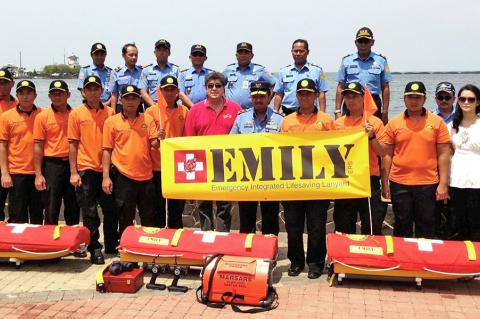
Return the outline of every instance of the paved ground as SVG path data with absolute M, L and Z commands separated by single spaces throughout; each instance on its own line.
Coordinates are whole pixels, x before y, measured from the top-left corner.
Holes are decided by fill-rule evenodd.
M 95 292 L 95 275 L 101 267 L 93 265 L 86 259 L 79 259 L 68 257 L 56 263 L 42 262 L 33 262 L 25 263 L 18 269 L 12 264 L 0 261 L 0 318 L 143 318 L 322 318 L 429 318 L 433 319 L 450 318 L 480 318 L 480 279 L 467 282 L 449 281 L 434 281 L 424 282 L 424 290 L 418 291 L 413 283 L 386 282 L 346 279 L 343 286 L 329 287 L 325 274 L 318 280 L 309 280 L 304 272 L 298 277 L 288 277 L 286 273 L 289 263 L 286 257 L 286 233 L 281 233 L 279 237 L 279 257 L 278 264 L 274 272 L 274 283 L 279 295 L 279 304 L 277 308 L 268 312 L 259 314 L 240 314 L 233 312 L 230 308 L 218 309 L 208 308 L 196 301 L 194 289 L 200 285 L 199 272 L 192 269 L 187 276 L 182 277 L 180 284 L 188 286 L 191 290 L 185 294 L 180 294 L 149 290 L 144 287 L 136 294 L 102 294 Z M 170 284 L 171 273 L 161 274 L 158 283 Z M 150 274 L 146 272 L 145 283 L 149 280 Z M 110 257 L 107 262 L 115 259 Z

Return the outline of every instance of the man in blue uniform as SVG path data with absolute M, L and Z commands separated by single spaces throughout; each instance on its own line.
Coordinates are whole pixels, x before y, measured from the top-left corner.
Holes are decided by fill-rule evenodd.
M 161 79 L 168 75 L 173 76 L 178 79 L 180 71 L 178 66 L 168 61 L 171 51 L 170 52 L 171 45 L 166 39 L 160 39 L 155 44 L 155 48 L 154 53 L 156 57 L 156 64 L 151 64 L 145 67 L 142 72 L 138 87 L 141 91 L 141 95 L 144 101 L 146 108 L 156 103 L 158 98 L 157 96 L 157 92 Z M 184 105 L 190 108 L 193 104 L 189 98 L 183 92 L 179 92 L 179 97 L 182 101 Z
M 108 105 L 110 104 L 110 100 L 111 94 L 107 90 L 110 77 L 112 70 L 111 68 L 105 65 L 105 61 L 107 53 L 105 45 L 101 43 L 94 43 L 91 48 L 90 54 L 92 59 L 92 64 L 81 67 L 78 78 L 78 85 L 77 87 L 80 92 L 83 88 L 83 84 L 85 79 L 92 75 L 97 76 L 101 79 L 103 89 L 103 93 L 101 97 L 101 102 Z
M 307 59 L 309 52 L 309 46 L 307 41 L 303 39 L 298 39 L 293 42 L 291 51 L 294 63 L 285 67 L 280 70 L 278 79 L 274 89 L 275 94 L 274 105 L 274 109 L 287 115 L 294 112 L 298 107 L 298 101 L 296 97 L 296 90 L 297 84 L 300 79 L 309 78 L 315 82 L 319 94 L 315 106 L 319 107 L 320 111 L 325 112 L 326 108 L 326 93 L 328 90 L 328 86 L 325 74 L 320 66 L 308 62 Z
M 138 59 L 138 49 L 134 43 L 126 43 L 122 48 L 122 56 L 126 64 L 122 67 L 117 67 L 112 73 L 110 78 L 108 91 L 111 93 L 111 105 L 114 110 L 118 113 L 122 111 L 121 101 L 119 98 L 119 96 L 123 87 L 129 85 L 138 86 L 142 70 L 142 67 L 136 64 Z
M 206 99 L 205 76 L 213 71 L 204 67 L 204 64 L 207 59 L 206 51 L 206 47 L 200 44 L 196 44 L 191 47 L 190 59 L 192 63 L 192 67 L 185 69 L 181 71 L 178 79 L 180 91 L 187 95 L 194 104 L 203 100 Z
M 453 121 L 455 114 L 456 109 L 454 105 L 455 101 L 455 89 L 452 83 L 448 82 L 440 82 L 437 86 L 435 92 L 435 99 L 437 107 L 433 114 L 440 116 L 444 121 L 446 125 Z
M 250 99 L 250 84 L 255 81 L 265 81 L 269 83 L 272 88 L 275 85 L 276 81 L 274 77 L 270 75 L 264 66 L 251 62 L 254 56 L 253 52 L 253 48 L 251 44 L 246 42 L 237 43 L 237 54 L 236 52 L 237 63 L 234 63 L 227 66 L 223 73 L 227 81 L 226 94 L 227 98 L 232 100 L 239 104 L 243 109 L 247 109 L 253 106 Z
M 375 42 L 372 31 L 367 27 L 363 27 L 357 30 L 355 44 L 357 48 L 357 52 L 344 57 L 336 76 L 337 85 L 335 105 L 335 118 L 341 117 L 343 97 L 341 93 L 345 87 L 345 83 L 356 82 L 361 83 L 364 87 L 367 86 L 378 108 L 375 114 L 377 117 L 381 118 L 385 125 L 388 121 L 388 114 L 390 98 L 390 92 L 389 83 L 392 79 L 389 67 L 385 57 L 375 53 L 371 49 Z
M 283 120 L 283 116 L 268 107 L 270 100 L 271 91 L 269 82 L 257 81 L 250 84 L 251 100 L 253 107 L 239 113 L 229 134 L 259 133 L 262 132 L 279 132 Z M 279 229 L 278 217 L 279 211 L 279 201 L 262 201 L 260 205 L 262 217 L 262 233 L 278 235 Z M 256 215 L 258 202 L 254 201 L 239 201 L 240 233 L 255 233 L 256 229 Z

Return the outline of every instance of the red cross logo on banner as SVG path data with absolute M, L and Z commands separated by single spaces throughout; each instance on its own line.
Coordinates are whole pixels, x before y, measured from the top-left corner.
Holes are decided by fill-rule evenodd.
M 175 175 L 175 183 L 204 183 L 207 181 L 206 164 L 206 156 L 204 150 L 189 150 L 187 151 L 175 151 L 174 155 Z

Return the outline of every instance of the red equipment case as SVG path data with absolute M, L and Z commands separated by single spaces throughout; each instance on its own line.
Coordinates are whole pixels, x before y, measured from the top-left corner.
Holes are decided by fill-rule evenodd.
M 103 283 L 97 281 L 96 290 L 102 292 L 136 293 L 144 284 L 144 270 L 140 268 L 135 268 L 132 270 L 123 272 L 117 275 L 114 275 L 109 272 L 107 268 L 103 273 Z

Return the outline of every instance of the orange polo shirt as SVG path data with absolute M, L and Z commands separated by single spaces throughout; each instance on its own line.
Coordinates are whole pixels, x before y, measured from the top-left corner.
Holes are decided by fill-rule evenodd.
M 346 116 L 346 115 L 339 118 L 335 121 L 335 128 L 338 130 L 365 130 L 365 122 L 363 116 L 356 119 L 356 120 L 351 116 Z M 368 122 L 373 126 L 373 130 L 375 134 L 378 141 L 382 143 L 386 143 L 386 131 L 382 121 L 373 115 L 368 118 Z M 369 156 L 370 176 L 380 176 L 380 168 L 378 162 L 378 156 L 375 152 L 372 147 L 369 146 Z
M 313 113 L 308 115 L 302 114 L 298 112 L 295 112 L 285 117 L 282 123 L 281 128 L 281 132 L 311 132 L 322 131 L 335 130 L 333 119 L 325 113 L 320 111 L 317 111 Z
M 417 120 L 407 117 L 405 113 L 401 114 L 394 118 L 387 124 L 386 129 L 387 136 L 386 143 L 394 146 L 394 151 L 392 161 L 392 165 L 389 178 L 394 182 L 406 185 L 426 185 L 439 183 L 437 152 L 437 144 L 450 143 L 450 136 L 446 125 L 440 117 L 431 113 L 432 112 L 428 111 Z
M 183 136 L 183 132 L 186 118 L 188 113 L 188 108 L 182 105 L 178 105 L 174 108 L 161 108 L 162 127 L 166 132 L 165 138 L 178 137 Z M 160 130 L 159 112 L 159 108 L 158 103 L 146 109 L 145 113 L 153 117 L 154 121 L 158 130 Z M 154 171 L 160 171 L 161 164 L 160 163 L 160 150 L 151 148 L 151 157 Z
M 67 137 L 69 141 L 78 141 L 77 169 L 81 171 L 89 169 L 99 172 L 102 172 L 102 133 L 105 120 L 114 114 L 114 110 L 106 106 L 97 110 L 86 105 L 83 104 L 71 112 L 68 123 Z
M 9 174 L 34 174 L 33 153 L 33 135 L 34 119 L 43 111 L 38 107 L 34 107 L 29 116 L 27 113 L 20 111 L 19 107 L 16 107 L 1 114 L 0 119 L 0 141 L 7 143 L 8 158 L 7 158 Z
M 0 100 L 0 114 L 15 107 L 16 106 L 18 101 L 12 96 L 10 96 L 8 101 Z
M 119 113 L 106 120 L 103 132 L 103 143 L 102 148 L 112 150 L 112 164 L 124 175 L 134 180 L 140 181 L 144 181 L 152 178 L 152 162 L 150 156 L 150 140 L 158 138 L 158 132 L 154 120 L 150 115 L 141 113 L 133 120 L 126 118 L 123 114 Z
M 34 124 L 34 130 L 33 135 L 34 141 L 40 141 L 44 142 L 44 156 L 55 157 L 68 158 L 69 148 L 67 136 L 68 122 L 69 116 L 71 112 L 71 109 L 68 105 L 68 112 L 56 112 L 52 107 L 41 112 L 36 118 Z

